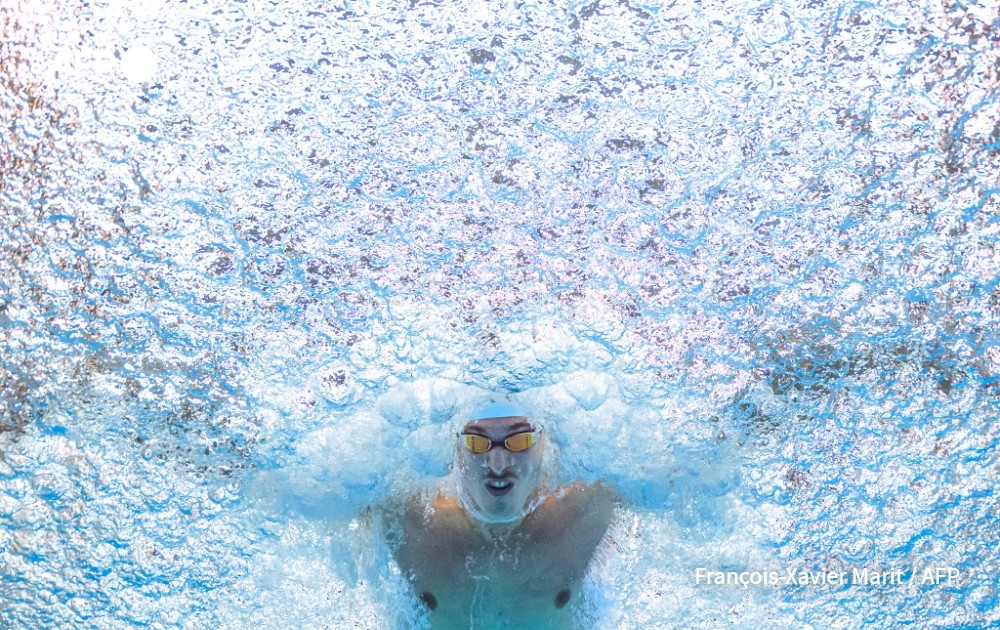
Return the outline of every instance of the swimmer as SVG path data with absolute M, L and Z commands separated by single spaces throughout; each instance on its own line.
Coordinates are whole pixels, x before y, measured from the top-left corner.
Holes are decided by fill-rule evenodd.
M 487 405 L 469 418 L 458 434 L 453 472 L 457 475 L 457 493 L 441 490 L 433 497 L 412 496 L 401 509 L 394 557 L 427 612 L 431 629 L 553 629 L 573 627 L 573 616 L 580 603 L 582 581 L 592 557 L 609 526 L 618 500 L 614 493 L 600 484 L 575 483 L 551 489 L 543 480 L 543 455 L 548 437 L 521 409 L 507 399 Z

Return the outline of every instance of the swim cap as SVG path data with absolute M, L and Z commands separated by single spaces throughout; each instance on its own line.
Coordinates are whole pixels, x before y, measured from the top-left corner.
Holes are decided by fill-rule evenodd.
M 508 399 L 504 399 L 500 401 L 492 401 L 481 407 L 469 417 L 469 421 L 475 421 L 484 419 L 506 417 L 527 417 L 526 411 L 522 408 Z

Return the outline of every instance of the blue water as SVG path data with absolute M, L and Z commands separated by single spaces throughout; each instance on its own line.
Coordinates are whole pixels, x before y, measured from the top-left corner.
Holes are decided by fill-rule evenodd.
M 998 13 L 992 3 L 934 2 L 369 2 L 157 2 L 0 0 L 0 111 L 4 121 L 0 166 L 0 625 L 16 628 L 388 628 L 420 626 L 418 612 L 379 537 L 357 514 L 448 475 L 453 417 L 485 391 L 513 391 L 548 424 L 561 479 L 604 480 L 624 497 L 614 542 L 587 580 L 588 628 L 984 627 L 1000 623 L 997 422 L 1000 375 Z M 696 568 L 727 571 L 892 569 L 957 568 L 962 576 L 952 584 L 725 586 L 696 584 Z

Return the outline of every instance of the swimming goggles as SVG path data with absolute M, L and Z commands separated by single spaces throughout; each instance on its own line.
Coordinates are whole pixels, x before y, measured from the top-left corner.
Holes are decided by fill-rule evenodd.
M 509 451 L 514 452 L 521 452 L 526 450 L 536 444 L 541 430 L 538 429 L 533 431 L 515 433 L 507 437 L 502 441 L 502 445 Z M 460 435 L 463 439 L 464 446 L 470 451 L 475 454 L 485 454 L 497 444 L 491 439 L 479 434 L 461 433 Z

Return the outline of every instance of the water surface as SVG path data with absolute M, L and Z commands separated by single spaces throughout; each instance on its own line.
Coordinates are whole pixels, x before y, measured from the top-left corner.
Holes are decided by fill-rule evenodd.
M 617 487 L 627 503 L 618 548 L 592 576 L 589 599 L 596 628 L 986 626 L 998 622 L 997 415 L 1000 366 L 998 15 L 987 2 L 370 2 L 366 3 L 0 0 L 3 141 L 0 152 L 0 618 L 8 627 L 391 628 L 415 624 L 417 610 L 378 542 L 354 518 L 364 507 L 430 484 L 448 472 L 451 418 L 484 390 L 515 391 L 551 424 L 563 479 L 601 479 Z M 696 585 L 696 567 L 742 571 L 774 566 L 813 569 L 956 566 L 963 577 L 953 585 L 747 588 Z

